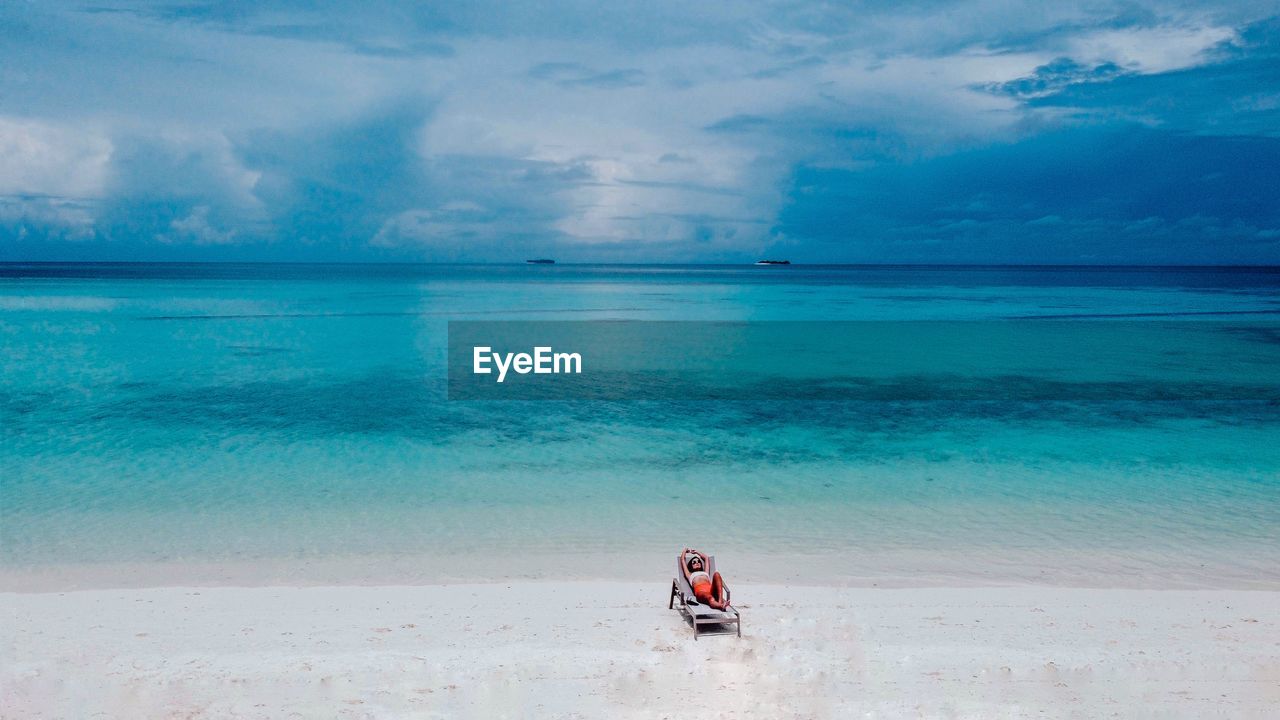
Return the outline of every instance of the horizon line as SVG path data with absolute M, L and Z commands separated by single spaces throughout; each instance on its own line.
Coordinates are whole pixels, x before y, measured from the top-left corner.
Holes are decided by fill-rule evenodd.
M 1075 263 L 929 263 L 907 262 L 857 263 L 790 261 L 789 265 L 771 266 L 776 268 L 799 267 L 856 268 L 946 268 L 1071 269 L 1235 269 L 1280 270 L 1280 264 L 1193 264 Z M 174 265 L 345 266 L 526 266 L 529 261 L 460 261 L 450 262 L 428 261 L 324 261 L 236 260 L 0 260 L 0 266 L 25 265 L 55 266 L 60 265 Z M 556 262 L 536 265 L 542 268 L 561 266 L 581 267 L 594 266 L 621 267 L 756 267 L 756 261 L 728 262 Z

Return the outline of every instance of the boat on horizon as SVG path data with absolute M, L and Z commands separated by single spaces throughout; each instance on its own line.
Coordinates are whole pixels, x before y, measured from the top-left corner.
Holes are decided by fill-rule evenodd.
M 777 260 L 763 259 L 755 262 L 754 264 L 758 266 L 781 265 L 789 265 L 791 264 L 789 260 Z
M 526 264 L 551 265 L 555 264 L 555 260 L 547 258 L 538 258 L 534 259 L 530 259 L 526 260 Z

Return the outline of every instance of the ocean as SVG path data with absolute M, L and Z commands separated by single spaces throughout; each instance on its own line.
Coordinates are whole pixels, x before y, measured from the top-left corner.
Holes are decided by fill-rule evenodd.
M 1280 589 L 1280 268 L 1208 268 L 815 266 L 32 264 L 0 264 L 0 577 L 8 588 L 221 583 L 393 583 L 579 577 L 661 577 L 675 552 L 688 544 L 712 551 L 738 577 L 837 585 L 1036 584 L 1136 587 L 1231 587 Z M 872 392 L 786 392 L 721 400 L 655 396 L 627 401 L 450 401 L 445 374 L 450 320 L 805 322 L 815 327 L 928 328 L 975 340 L 942 359 L 901 353 Z M 1004 332 L 1041 339 L 1042 358 L 1013 376 L 993 359 Z M 1093 361 L 1055 367 L 1049 342 L 1067 336 L 1072 347 L 1098 345 Z

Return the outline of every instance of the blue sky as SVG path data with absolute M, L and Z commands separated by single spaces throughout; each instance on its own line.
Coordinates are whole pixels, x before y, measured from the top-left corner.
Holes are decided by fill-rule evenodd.
M 103 2 L 10 2 L 0 12 L 0 260 L 518 261 L 543 254 L 566 261 L 737 262 L 775 255 L 801 262 L 1135 263 L 1280 264 L 1280 3 L 1014 2 L 541 3 Z

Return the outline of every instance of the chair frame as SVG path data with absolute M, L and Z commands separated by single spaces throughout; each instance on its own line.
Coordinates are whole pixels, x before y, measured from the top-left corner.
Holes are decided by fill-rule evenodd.
M 697 601 L 685 575 L 680 556 L 676 557 L 676 571 L 673 577 L 668 608 L 674 608 L 676 600 L 680 601 L 678 609 L 686 621 L 691 625 L 695 640 L 699 637 L 701 625 L 735 625 L 737 637 L 741 638 L 741 613 L 729 602 L 724 611 L 715 610 Z M 707 556 L 708 574 L 713 577 L 716 573 L 714 556 Z M 722 584 L 727 597 L 731 598 L 727 584 Z M 726 632 L 713 634 L 730 634 Z

